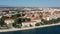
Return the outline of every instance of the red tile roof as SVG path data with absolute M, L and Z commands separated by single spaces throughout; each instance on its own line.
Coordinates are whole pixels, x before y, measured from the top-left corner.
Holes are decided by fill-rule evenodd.
M 14 18 L 6 18 L 8 19 L 4 19 L 7 20 L 14 20 Z

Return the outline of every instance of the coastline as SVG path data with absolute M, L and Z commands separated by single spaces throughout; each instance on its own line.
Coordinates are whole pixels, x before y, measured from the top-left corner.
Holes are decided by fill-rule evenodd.
M 57 24 L 53 24 L 43 25 L 32 27 L 20 28 L 14 28 L 2 30 L 0 30 L 0 32 L 8 32 L 13 31 L 24 30 L 32 29 L 36 28 L 40 28 L 52 26 L 60 25 L 60 23 L 55 23 Z

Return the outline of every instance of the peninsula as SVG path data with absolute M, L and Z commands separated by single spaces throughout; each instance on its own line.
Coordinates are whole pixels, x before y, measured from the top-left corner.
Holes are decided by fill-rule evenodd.
M 39 7 L 34 8 L 30 8 L 24 7 L 26 8 L 0 8 L 0 32 L 4 32 L 15 31 L 22 30 L 33 29 L 37 28 L 46 27 L 58 25 L 60 25 L 60 9 L 58 8 L 37 8 Z

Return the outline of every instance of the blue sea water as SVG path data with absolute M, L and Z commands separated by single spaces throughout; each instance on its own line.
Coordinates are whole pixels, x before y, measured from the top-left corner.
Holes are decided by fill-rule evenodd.
M 20 31 L 8 32 L 0 33 L 1 34 L 60 34 L 60 25 L 56 26 L 53 26 L 49 27 L 39 28 L 27 30 Z

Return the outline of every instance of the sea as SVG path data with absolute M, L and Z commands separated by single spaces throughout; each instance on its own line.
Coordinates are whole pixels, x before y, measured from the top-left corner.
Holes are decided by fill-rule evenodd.
M 0 32 L 0 34 L 60 34 L 60 25 L 56 26 L 52 26 L 40 28 L 38 28 L 26 30 L 15 31 L 7 32 Z

